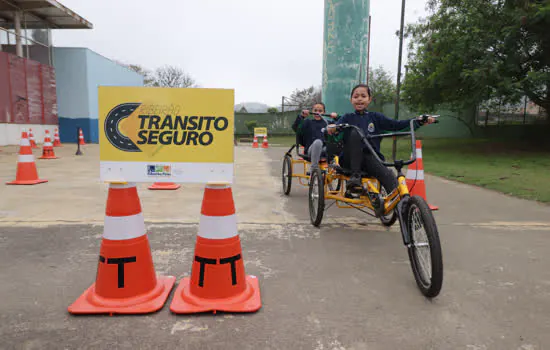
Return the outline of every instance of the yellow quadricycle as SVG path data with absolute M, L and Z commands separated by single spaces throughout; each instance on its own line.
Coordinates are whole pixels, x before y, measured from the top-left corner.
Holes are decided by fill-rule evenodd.
M 341 132 L 347 129 L 357 132 L 369 151 L 373 153 L 379 161 L 386 166 L 395 168 L 397 172 L 398 187 L 391 193 L 387 193 L 378 180 L 369 176 L 365 173 L 361 174 L 362 180 L 362 189 L 356 193 L 349 193 L 346 189 L 345 183 L 349 180 L 352 172 L 340 166 L 338 157 L 329 163 L 325 161 L 319 170 L 314 169 L 308 177 L 307 168 L 307 160 L 293 160 L 289 153 L 286 154 L 283 166 L 283 188 L 286 194 L 290 193 L 291 177 L 299 177 L 303 185 L 309 185 L 309 211 L 311 223 L 315 226 L 319 226 L 322 221 L 324 212 L 334 204 L 341 208 L 355 208 L 369 215 L 379 218 L 384 226 L 392 226 L 398 219 L 404 244 L 407 248 L 414 276 L 420 290 L 427 298 L 432 298 L 438 295 L 442 287 L 443 273 L 442 255 L 438 229 L 431 210 L 425 200 L 419 196 L 411 196 L 406 182 L 406 178 L 402 171 L 403 167 L 416 161 L 415 138 L 413 121 L 411 121 L 410 132 L 398 132 L 379 135 L 371 135 L 365 136 L 360 128 L 350 124 L 330 125 L 337 132 Z M 390 163 L 382 160 L 374 150 L 368 139 L 373 138 L 400 137 L 398 136 L 411 136 L 412 158 L 408 160 L 396 160 Z M 304 174 L 292 174 L 293 165 L 304 161 Z M 421 120 L 425 120 L 430 116 L 424 115 Z M 310 183 L 305 183 L 308 178 Z

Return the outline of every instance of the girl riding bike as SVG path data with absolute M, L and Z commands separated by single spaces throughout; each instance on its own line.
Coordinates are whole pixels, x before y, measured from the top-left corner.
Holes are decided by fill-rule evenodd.
M 340 162 L 343 167 L 352 171 L 347 187 L 348 193 L 362 193 L 361 172 L 365 172 L 370 176 L 378 179 L 389 195 L 398 187 L 396 178 L 391 170 L 378 161 L 363 143 L 360 134 L 353 129 L 344 130 L 344 147 Z M 355 111 L 344 115 L 335 124 L 348 124 L 358 126 L 365 135 L 372 134 L 380 134 L 384 132 L 397 131 L 408 129 L 411 120 L 397 120 L 391 119 L 378 112 L 369 112 L 367 108 L 372 100 L 371 90 L 366 84 L 359 84 L 353 88 L 350 99 Z M 415 118 L 414 124 L 415 130 L 423 125 L 436 122 L 432 116 L 425 119 Z M 383 161 L 383 156 L 380 152 L 380 145 L 381 139 L 370 139 L 371 146 Z M 377 216 L 383 208 L 381 198 L 377 198 L 373 204 L 377 209 Z M 327 132 L 331 135 L 335 133 L 335 126 L 332 124 L 327 127 Z
M 319 162 L 322 155 L 326 153 L 326 147 L 324 147 L 323 139 L 323 129 L 327 127 L 328 122 L 321 116 L 325 114 L 325 105 L 322 103 L 316 103 L 312 109 L 313 119 L 306 119 L 310 114 L 309 110 L 304 110 L 297 118 L 292 128 L 298 133 L 300 144 L 304 145 L 304 153 L 310 158 L 311 170 L 319 168 Z M 334 121 L 337 121 L 338 115 L 332 112 L 331 117 Z

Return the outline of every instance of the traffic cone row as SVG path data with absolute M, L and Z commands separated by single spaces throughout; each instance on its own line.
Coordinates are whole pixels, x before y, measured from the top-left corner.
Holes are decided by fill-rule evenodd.
M 56 159 L 58 158 L 55 154 L 53 147 L 53 145 L 49 136 L 49 130 L 45 130 L 45 138 L 43 146 L 43 155 L 38 159 Z
M 162 308 L 175 282 L 175 277 L 171 276 L 162 277 L 156 275 L 154 267 L 140 202 L 135 183 L 128 184 L 110 184 L 108 192 L 103 233 L 95 283 L 84 292 L 67 310 L 73 314 L 97 314 L 102 313 L 115 314 L 138 314 L 154 312 Z
M 147 188 L 150 190 L 176 190 L 180 188 L 181 186 L 178 184 L 170 182 L 156 182 Z
M 58 135 L 58 130 L 56 127 L 55 132 L 53 146 L 54 147 L 61 147 L 62 145 L 60 141 L 59 134 Z
M 86 145 L 85 140 L 84 142 L 84 137 L 82 129 L 79 129 L 79 144 L 82 145 Z
M 20 147 L 17 165 L 16 180 L 11 182 L 7 182 L 8 185 L 33 185 L 47 182 L 49 180 L 39 179 L 31 144 L 26 131 L 23 131 L 20 142 Z
M 422 156 L 422 144 L 420 140 L 416 140 L 416 161 L 407 168 L 406 181 L 407 186 L 409 189 L 411 196 L 416 195 L 421 197 L 428 203 L 426 195 L 426 189 L 424 177 L 424 170 Z M 438 210 L 439 208 L 430 204 L 428 204 L 431 210 Z
M 256 136 L 254 136 L 252 147 L 253 148 L 259 148 L 258 137 Z M 269 148 L 268 139 L 267 141 L 267 136 L 264 136 L 263 139 L 262 146 L 260 147 L 265 148 Z
M 175 283 L 175 276 L 158 276 L 155 271 L 137 189 L 134 183 L 109 185 L 105 222 L 95 283 L 84 292 L 67 310 L 73 314 L 141 314 L 155 312 L 163 307 Z M 247 276 L 237 228 L 235 209 L 231 188 L 226 185 L 207 185 L 205 189 L 190 278 L 185 278 L 180 282 L 170 307 L 171 311 L 177 314 L 197 313 L 210 311 L 251 312 L 259 310 L 261 306 L 259 283 L 255 276 Z
M 32 148 L 39 148 L 36 143 L 35 140 L 32 130 L 33 129 L 29 129 L 29 137 L 30 143 Z
M 238 232 L 235 208 L 231 188 L 227 185 L 207 185 L 204 193 L 192 267 L 190 277 L 183 278 L 178 287 L 170 307 L 171 312 L 186 314 L 212 311 L 237 312 L 253 312 L 261 309 L 261 299 L 258 279 L 254 276 L 246 275 L 240 240 Z

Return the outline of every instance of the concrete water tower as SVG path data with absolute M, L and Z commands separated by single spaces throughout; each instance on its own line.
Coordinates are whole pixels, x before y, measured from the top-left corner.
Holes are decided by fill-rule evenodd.
M 325 0 L 324 43 L 323 60 L 322 95 L 327 108 L 327 112 L 343 113 L 352 111 L 349 97 L 353 86 L 359 83 L 365 83 L 367 78 L 369 26 L 370 0 Z

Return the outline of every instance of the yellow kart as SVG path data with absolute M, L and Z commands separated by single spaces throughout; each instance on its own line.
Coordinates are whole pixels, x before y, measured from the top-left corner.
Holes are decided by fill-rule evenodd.
M 384 206 L 383 214 L 379 218 L 384 226 L 391 226 L 399 219 L 403 242 L 407 249 L 415 279 L 420 290 L 427 298 L 433 298 L 439 294 L 442 286 L 443 276 L 443 268 L 441 248 L 437 226 L 431 210 L 425 200 L 419 196 L 411 196 L 406 183 L 406 178 L 402 171 L 403 167 L 416 161 L 415 136 L 412 120 L 409 132 L 398 132 L 379 135 L 371 135 L 365 136 L 360 128 L 347 124 L 335 125 L 337 131 L 353 128 L 358 132 L 369 151 L 376 155 L 376 158 L 386 166 L 397 169 L 398 189 L 388 194 L 377 179 L 368 177 L 364 172 L 362 175 L 363 192 L 357 195 L 353 195 L 346 192 L 345 182 L 349 180 L 351 172 L 340 166 L 338 157 L 318 171 L 314 169 L 309 182 L 309 210 L 311 223 L 317 227 L 321 224 L 325 210 L 329 208 L 334 204 L 341 208 L 354 208 L 376 218 L 373 202 L 373 197 L 382 194 Z M 402 160 L 396 160 L 392 163 L 381 160 L 367 139 L 374 138 L 396 137 L 410 135 L 412 140 L 412 158 L 406 161 Z M 329 201 L 333 201 L 327 208 L 326 203 Z M 300 177 L 309 177 L 300 173 Z

